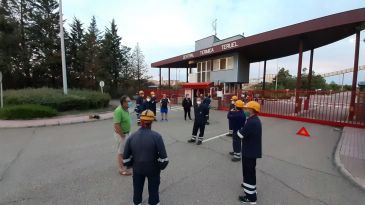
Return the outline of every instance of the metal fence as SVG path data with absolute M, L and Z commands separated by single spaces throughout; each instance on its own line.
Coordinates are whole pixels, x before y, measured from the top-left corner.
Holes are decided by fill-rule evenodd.
M 349 91 L 342 92 L 320 91 L 291 91 L 287 90 L 273 91 L 251 91 L 240 91 L 236 93 L 240 98 L 246 102 L 253 100 L 258 101 L 261 105 L 261 115 L 266 116 L 283 118 L 287 119 L 304 121 L 335 126 L 346 126 L 361 127 L 365 128 L 365 92 L 356 91 L 355 105 L 350 107 L 351 92 Z M 225 95 L 220 104 L 220 109 L 227 110 L 229 106 L 230 100 L 232 95 Z
M 281 118 L 321 124 L 333 126 L 347 126 L 365 128 L 365 92 L 356 91 L 355 102 L 353 107 L 350 106 L 351 95 L 350 91 L 339 92 L 323 91 L 302 91 L 280 90 L 276 91 L 250 90 L 241 90 L 233 94 L 224 95 L 224 98 L 218 98 L 214 91 L 212 94 L 213 100 L 218 100 L 218 109 L 223 110 L 228 110 L 233 95 L 237 95 L 242 100 L 247 103 L 249 101 L 253 100 L 258 101 L 261 105 L 261 115 L 264 116 Z M 150 92 L 154 91 L 158 100 L 162 99 L 162 94 L 166 94 L 172 104 L 179 104 L 184 96 L 184 92 L 183 88 L 178 90 L 145 90 L 145 95 L 150 95 Z

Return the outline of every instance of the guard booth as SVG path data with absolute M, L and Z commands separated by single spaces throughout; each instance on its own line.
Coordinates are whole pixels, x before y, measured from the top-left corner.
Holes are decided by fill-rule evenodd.
M 185 94 L 183 95 L 189 94 L 190 98 L 191 97 L 193 104 L 195 104 L 196 98 L 202 95 L 202 96 L 206 96 L 204 95 L 208 94 L 212 95 L 212 90 L 213 86 L 214 86 L 212 82 L 203 82 L 199 83 L 186 83 L 181 86 L 183 87 Z

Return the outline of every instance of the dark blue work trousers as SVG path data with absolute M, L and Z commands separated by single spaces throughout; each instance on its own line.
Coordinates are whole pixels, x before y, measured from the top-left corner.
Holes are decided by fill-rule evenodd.
M 232 140 L 232 144 L 234 153 L 234 157 L 237 158 L 241 158 L 241 141 L 242 141 L 237 134 L 237 133 L 236 131 L 233 135 Z
M 148 204 L 153 205 L 155 205 L 159 203 L 159 191 L 160 179 L 160 175 L 156 175 L 148 176 L 140 174 L 134 172 L 133 175 L 133 191 L 134 189 L 133 203 L 137 205 L 142 203 L 142 196 L 144 184 L 146 177 L 148 180 L 148 189 L 149 195 Z

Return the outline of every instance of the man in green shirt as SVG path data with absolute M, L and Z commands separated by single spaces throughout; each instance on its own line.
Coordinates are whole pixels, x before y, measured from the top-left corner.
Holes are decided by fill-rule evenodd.
M 127 168 L 123 166 L 123 155 L 125 143 L 129 135 L 131 128 L 131 117 L 128 108 L 131 107 L 131 101 L 129 97 L 127 96 L 122 96 L 120 99 L 120 106 L 117 107 L 114 112 L 113 122 L 114 124 L 114 136 L 116 140 L 117 144 L 117 158 L 119 170 L 119 173 L 124 176 L 128 176 L 132 174 L 131 173 Z

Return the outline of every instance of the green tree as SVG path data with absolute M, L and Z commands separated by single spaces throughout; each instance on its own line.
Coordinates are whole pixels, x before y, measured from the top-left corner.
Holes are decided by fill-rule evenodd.
M 29 17 L 29 27 L 28 31 L 30 48 L 32 53 L 31 60 L 34 87 L 46 86 L 53 87 L 60 87 L 62 83 L 61 58 L 60 50 L 59 25 L 59 6 L 56 0 L 34 0 L 29 4 L 33 9 Z
M 140 90 L 143 82 L 145 82 L 151 77 L 149 76 L 148 75 L 148 71 L 147 66 L 144 59 L 144 56 L 140 48 L 138 42 L 132 53 L 131 60 L 132 67 L 133 71 L 133 75 L 135 79 L 137 82 L 138 90 Z
M 85 35 L 85 42 L 84 46 L 85 58 L 84 67 L 85 65 L 84 72 L 84 81 L 83 85 L 87 88 L 92 89 L 97 89 L 98 85 L 96 81 L 101 80 L 98 74 L 98 71 L 101 66 L 99 57 L 100 55 L 100 31 L 98 30 L 95 17 L 93 16 L 91 20 L 91 22 Z
M 67 62 L 69 75 L 70 77 L 69 81 L 70 87 L 77 88 L 81 88 L 83 87 L 84 69 L 85 59 L 84 32 L 83 30 L 81 21 L 74 17 L 73 23 L 70 26 L 71 30 L 69 36 L 68 43 L 69 49 L 67 49 L 69 53 L 69 62 Z
M 1 0 L 3 1 L 0 1 L 0 71 L 3 73 L 4 77 L 4 81 L 6 80 L 9 75 L 10 78 L 11 74 L 11 60 L 12 62 L 11 56 L 15 54 L 16 49 L 13 49 L 17 46 L 13 43 L 15 42 L 12 38 L 15 36 L 16 32 L 16 22 L 14 18 L 12 18 L 10 9 L 9 2 L 5 0 Z
M 99 72 L 99 76 L 103 81 L 109 82 L 109 86 L 107 83 L 106 87 L 113 96 L 117 95 L 118 86 L 121 81 L 121 72 L 123 67 L 123 63 L 126 61 L 126 57 L 124 53 L 123 47 L 121 43 L 122 38 L 118 35 L 118 31 L 114 19 L 113 19 L 111 23 L 110 29 L 107 28 L 105 32 L 104 38 L 102 41 L 100 58 L 102 62 L 101 72 Z
M 279 88 L 288 89 L 294 89 L 296 84 L 295 85 L 295 80 L 296 80 L 289 72 L 289 70 L 284 69 L 286 68 L 281 68 L 278 73 L 277 75 L 278 76 L 274 78 L 272 83 L 275 87 L 276 85 L 276 80 L 278 80 L 277 86 L 278 84 L 278 90 Z

